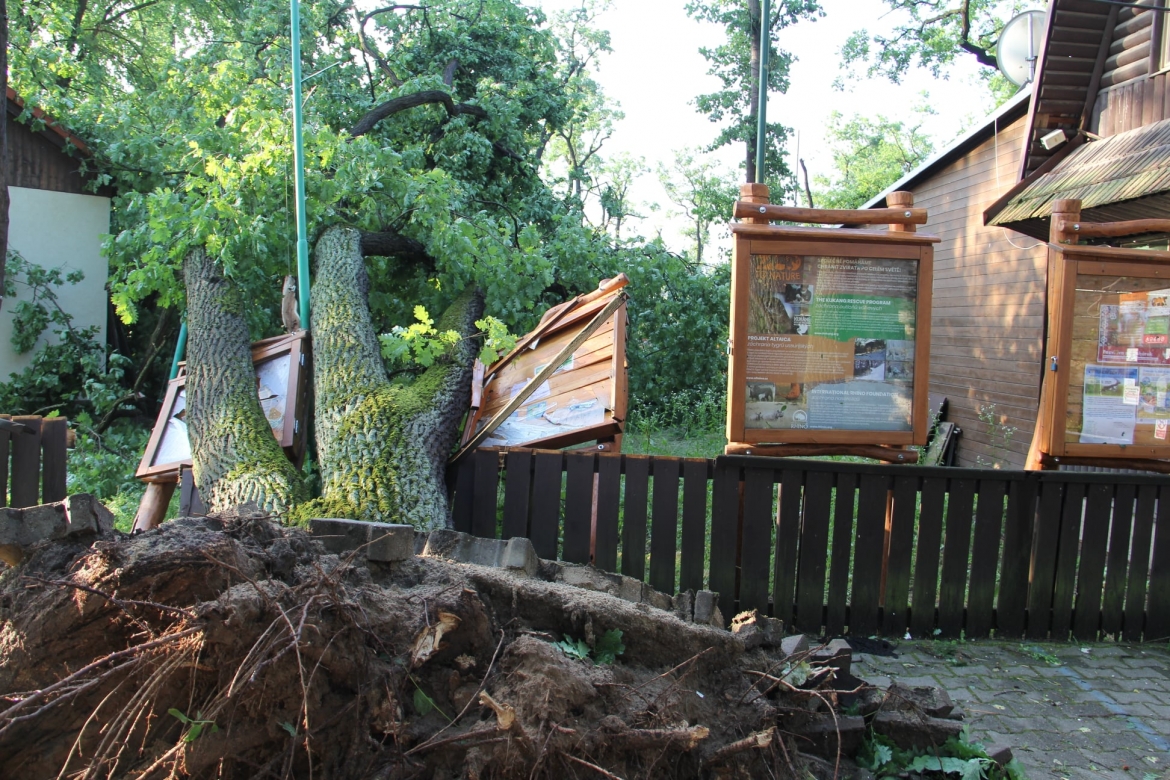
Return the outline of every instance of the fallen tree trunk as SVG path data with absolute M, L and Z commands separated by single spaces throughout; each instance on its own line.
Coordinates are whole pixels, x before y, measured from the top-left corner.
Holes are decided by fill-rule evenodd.
M 244 302 L 238 288 L 222 272 L 215 261 L 201 248 L 190 251 L 183 268 L 187 292 L 189 333 L 186 418 L 194 468 L 194 475 L 201 497 L 211 511 L 221 511 L 250 502 L 269 512 L 284 514 L 307 497 L 301 477 L 277 444 L 259 401 L 250 351 Z
M 315 254 L 316 276 L 312 292 L 315 414 L 317 449 L 322 476 L 322 496 L 297 510 L 297 517 L 340 517 L 411 524 L 420 530 L 448 526 L 450 514 L 444 477 L 446 463 L 458 437 L 458 425 L 466 410 L 475 355 L 475 321 L 483 315 L 483 298 L 476 290 L 466 290 L 439 319 L 438 330 L 455 330 L 463 338 L 409 387 L 390 384 L 368 308 L 369 282 L 361 251 L 362 235 L 355 229 L 338 227 L 327 230 L 318 241 Z

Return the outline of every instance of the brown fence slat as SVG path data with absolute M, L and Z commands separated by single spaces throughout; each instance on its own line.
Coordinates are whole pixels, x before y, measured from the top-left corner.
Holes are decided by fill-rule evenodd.
M 907 628 L 907 613 L 915 518 L 917 506 L 918 478 L 913 476 L 900 476 L 894 478 L 893 501 L 884 601 L 883 618 L 883 631 L 887 636 L 901 637 Z
M 826 609 L 826 633 L 831 636 L 844 633 L 849 616 L 847 611 L 849 580 L 851 572 L 851 551 L 854 521 L 854 508 L 858 477 L 857 473 L 837 473 L 836 484 L 828 594 Z
M 1077 575 L 1073 632 L 1077 640 L 1092 641 L 1096 639 L 1101 617 L 1101 600 L 1113 498 L 1113 485 L 1095 484 L 1089 487 L 1085 510 L 1080 560 Z
M 475 475 L 475 458 L 465 458 L 455 466 L 456 472 L 454 477 L 455 489 L 452 506 L 452 522 L 454 530 L 470 534 L 472 523 L 472 516 Z
M 1052 605 L 1057 549 L 1060 535 L 1061 511 L 1066 484 L 1054 481 L 1042 482 L 1040 486 L 1039 508 L 1037 514 L 1031 568 L 1033 575 L 1029 588 L 1026 637 L 1033 639 L 1046 639 L 1052 622 Z
M 618 535 L 621 489 L 621 455 L 602 453 L 598 455 L 597 508 L 597 518 L 594 557 L 594 563 L 598 568 L 611 572 L 617 570 Z
M 10 467 L 10 432 L 6 429 L 0 429 L 0 507 L 4 507 L 8 505 L 8 490 Z M 10 419 L 10 415 L 0 415 L 0 419 Z
M 568 562 L 585 564 L 590 562 L 590 541 L 592 529 L 593 491 L 593 479 L 595 455 L 592 451 L 582 453 L 578 452 L 570 452 L 566 454 L 566 484 L 562 559 Z
M 849 613 L 849 634 L 867 636 L 876 632 L 878 628 L 878 614 L 885 534 L 885 517 L 889 478 L 883 474 L 862 474 L 860 483 L 851 598 Z
M 683 461 L 683 499 L 680 567 L 680 590 L 701 590 L 704 586 L 704 559 L 706 548 L 706 534 L 708 467 L 707 461 L 699 459 L 688 459 Z
M 1070 483 L 1066 485 L 1062 514 L 1053 588 L 1051 636 L 1054 641 L 1067 641 L 1072 627 L 1072 611 L 1075 587 L 1075 578 L 1086 487 L 1084 483 Z
M 1008 506 L 1005 521 L 1000 586 L 996 609 L 996 636 L 1022 637 L 1025 631 L 1030 558 L 1036 509 L 1036 500 L 1038 480 L 1032 477 L 1010 482 L 1008 493 Z
M 485 538 L 495 538 L 497 526 L 496 518 L 499 476 L 499 459 L 497 450 L 480 450 L 474 452 L 473 456 L 475 472 L 471 529 L 473 535 Z
M 527 538 L 529 534 L 528 523 L 531 494 L 533 459 L 531 451 L 521 450 L 510 450 L 505 457 L 505 479 L 502 538 L 522 537 Z
M 66 462 L 67 454 L 66 441 L 68 426 L 66 418 L 45 418 L 42 423 L 42 504 L 63 500 L 66 496 Z
M 13 422 L 20 423 L 32 429 L 32 433 L 24 432 L 15 434 L 12 439 L 11 455 L 12 461 L 11 506 L 18 508 L 39 505 L 40 477 L 41 417 L 29 416 L 14 416 Z
M 980 481 L 972 546 L 970 580 L 968 593 L 965 634 L 966 638 L 983 638 L 989 636 L 993 623 L 995 588 L 1004 511 L 1004 502 L 1007 486 L 1002 479 L 987 479 Z
M 645 562 L 647 519 L 647 506 L 649 486 L 649 458 L 645 456 L 625 456 L 625 502 L 622 529 L 622 573 L 640 580 L 645 579 Z
M 1114 498 L 1108 557 L 1101 607 L 1101 632 L 1118 637 L 1123 625 L 1125 587 L 1128 568 L 1128 558 L 1136 488 L 1134 484 L 1118 484 Z
M 804 474 L 800 469 L 783 469 L 780 482 L 776 520 L 775 554 L 773 566 L 773 615 L 789 625 L 793 625 L 797 572 L 797 560 L 801 529 L 802 485 Z
M 1158 496 L 1158 488 L 1153 485 L 1141 485 L 1138 490 L 1131 544 L 1130 563 L 1127 579 L 1123 636 L 1126 641 L 1140 641 L 1143 635 L 1147 590 L 1147 584 L 1155 507 Z
M 944 504 L 946 497 L 947 479 L 939 477 L 928 477 L 923 479 L 921 494 L 913 590 L 911 604 L 911 630 L 915 637 L 931 637 L 936 626 L 936 606 L 938 585 L 938 573 L 942 540 Z
M 561 496 L 563 455 L 559 452 L 536 452 L 531 504 L 532 508 L 529 526 L 530 537 L 538 557 L 556 560 L 557 554 L 561 509 Z
M 770 562 L 772 546 L 771 528 L 773 521 L 773 473 L 772 469 L 747 467 L 745 471 L 742 544 L 741 551 L 741 574 L 739 596 L 739 607 L 740 611 L 756 609 L 763 613 L 768 611 Z
M 806 480 L 803 519 L 800 543 L 800 558 L 796 598 L 797 606 L 794 624 L 800 631 L 820 635 L 825 600 L 826 568 L 833 476 L 830 472 L 819 471 L 807 473 Z
M 950 481 L 940 584 L 938 626 L 941 637 L 958 637 L 963 627 L 964 597 L 967 583 L 974 504 L 975 479 L 956 479 Z
M 1145 642 L 1164 641 L 1170 637 L 1170 486 L 1164 486 L 1160 488 L 1153 542 L 1153 556 L 1151 561 L 1144 638 Z
M 733 615 L 735 607 L 736 566 L 740 515 L 739 492 L 740 482 L 739 467 L 721 457 L 716 459 L 712 493 L 709 589 L 719 594 L 720 608 L 725 617 Z
M 650 571 L 650 586 L 663 593 L 673 595 L 675 591 L 675 580 L 678 522 L 678 494 L 681 463 L 679 459 L 656 457 L 652 460 L 654 481 L 652 501 Z

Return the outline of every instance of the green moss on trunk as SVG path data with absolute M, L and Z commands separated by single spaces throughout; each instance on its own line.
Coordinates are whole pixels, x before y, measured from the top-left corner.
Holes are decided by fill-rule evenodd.
M 312 296 L 316 441 L 322 476 L 323 497 L 297 509 L 297 519 L 327 516 L 356 518 L 373 521 L 408 523 L 425 530 L 449 525 L 450 517 L 444 475 L 446 462 L 456 442 L 459 421 L 466 409 L 475 350 L 471 337 L 483 308 L 482 297 L 474 290 L 465 291 L 440 318 L 438 328 L 457 330 L 464 337 L 449 357 L 428 369 L 414 384 L 403 388 L 389 383 L 368 309 L 368 279 L 360 249 L 360 234 L 354 229 L 337 227 L 324 232 L 315 250 L 316 273 Z
M 183 267 L 188 299 L 188 327 L 187 421 L 194 466 L 194 476 L 201 496 L 211 511 L 221 511 L 250 502 L 269 512 L 284 514 L 307 497 L 300 476 L 276 442 L 258 399 L 242 297 L 234 284 L 226 278 L 201 248 L 190 252 Z

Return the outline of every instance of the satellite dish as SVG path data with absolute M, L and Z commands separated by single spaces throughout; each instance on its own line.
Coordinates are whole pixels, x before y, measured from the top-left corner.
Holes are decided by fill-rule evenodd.
M 1045 30 L 1046 12 L 1037 10 L 1023 12 L 1009 21 L 1003 29 L 996 45 L 996 57 L 999 70 L 1011 82 L 1020 88 L 1033 81 Z

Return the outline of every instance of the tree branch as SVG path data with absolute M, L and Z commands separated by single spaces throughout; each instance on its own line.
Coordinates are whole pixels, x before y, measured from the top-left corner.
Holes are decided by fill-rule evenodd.
M 424 245 L 416 240 L 402 235 L 395 231 L 388 230 L 380 232 L 361 232 L 361 252 L 363 256 L 381 256 L 394 257 L 431 268 L 434 268 L 434 259 L 428 254 Z
M 439 90 L 426 90 L 393 98 L 372 109 L 350 129 L 352 138 L 364 135 L 374 128 L 381 120 L 414 107 L 431 104 L 442 104 L 450 117 L 467 114 L 479 118 L 487 118 L 488 114 L 482 107 L 464 103 L 456 104 L 449 93 Z
M 979 63 L 986 66 L 994 68 L 998 66 L 997 60 L 994 55 L 975 44 L 965 40 L 961 40 L 959 44 L 960 48 L 969 53 L 973 54 Z

